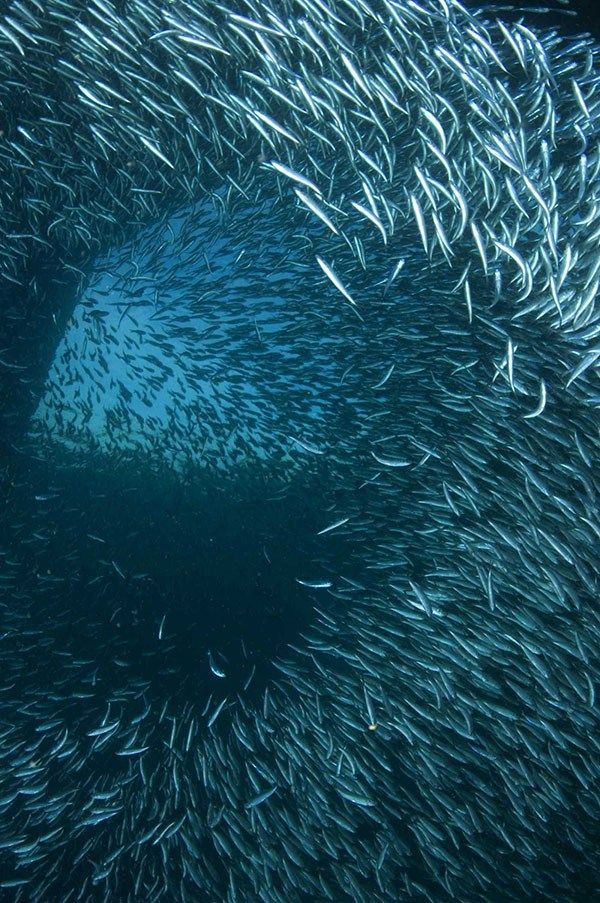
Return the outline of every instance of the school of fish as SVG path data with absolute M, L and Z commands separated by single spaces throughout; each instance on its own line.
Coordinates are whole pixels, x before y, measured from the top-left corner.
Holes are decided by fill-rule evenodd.
M 32 417 L 0 467 L 0 901 L 422 901 L 576 903 L 600 895 L 599 541 L 600 355 L 600 50 L 592 37 L 504 18 L 501 8 L 473 12 L 454 0 L 237 0 L 9 0 L 0 16 L 0 285 L 6 323 L 25 336 L 41 318 L 56 339 L 56 357 L 42 379 L 33 378 L 13 345 L 0 348 L 0 374 L 33 402 Z M 228 505 L 239 545 L 221 571 L 239 598 L 258 572 L 282 605 L 301 611 L 299 630 L 270 654 L 230 615 L 224 636 L 203 635 L 203 562 L 222 560 L 206 526 Z M 70 286 L 49 291 L 40 274 L 49 260 Z M 160 494 L 168 483 L 178 508 L 162 517 Z M 248 497 L 260 508 L 251 525 L 241 525 Z

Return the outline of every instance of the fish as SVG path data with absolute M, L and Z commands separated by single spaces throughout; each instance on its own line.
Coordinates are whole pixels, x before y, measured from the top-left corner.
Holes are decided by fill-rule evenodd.
M 600 194 L 598 40 L 576 19 L 509 2 L 480 9 L 449 0 L 265 0 L 260 4 L 92 0 L 12 0 L 0 14 L 1 310 L 0 511 L 0 885 L 11 900 L 429 901 L 592 900 L 597 893 L 599 786 L 598 511 L 600 361 L 598 220 Z
M 315 258 L 320 267 L 327 277 L 337 289 L 352 306 L 356 306 L 356 301 L 351 296 L 331 267 L 328 263 L 318 256 Z
M 331 532 L 344 525 L 350 520 L 350 517 L 344 517 L 334 522 L 317 532 L 318 536 Z
M 313 589 L 318 589 L 329 588 L 333 585 L 331 580 L 323 579 L 314 579 L 296 578 L 296 581 L 301 585 Z
M 226 676 L 224 671 L 217 666 L 210 650 L 208 652 L 209 664 L 211 672 L 217 677 L 222 678 Z
M 262 792 L 245 803 L 245 809 L 252 809 L 261 804 L 272 796 L 277 790 L 277 786 L 273 786 L 267 790 Z

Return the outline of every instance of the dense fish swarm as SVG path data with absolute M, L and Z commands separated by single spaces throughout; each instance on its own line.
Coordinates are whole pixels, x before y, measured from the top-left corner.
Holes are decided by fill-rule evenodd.
M 600 189 L 598 50 L 592 39 L 471 14 L 453 0 L 240 0 L 235 10 L 214 1 L 11 0 L 0 17 L 0 251 L 5 321 L 29 324 L 20 296 L 64 331 L 45 387 L 32 380 L 11 344 L 0 351 L 0 369 L 36 401 L 35 416 L 3 465 L 0 527 L 0 887 L 4 900 L 412 901 L 572 901 L 592 899 L 600 887 L 600 779 L 598 556 Z M 243 626 L 232 598 L 227 641 L 202 635 L 210 560 L 242 597 L 259 572 L 283 612 L 296 611 L 299 628 L 262 660 L 251 596 Z M 79 280 L 76 307 L 42 284 L 39 267 L 50 259 Z M 229 563 L 208 534 L 226 507 L 239 522 Z M 167 484 L 179 502 L 164 518 L 159 497 Z M 246 533 L 242 505 L 255 500 Z

